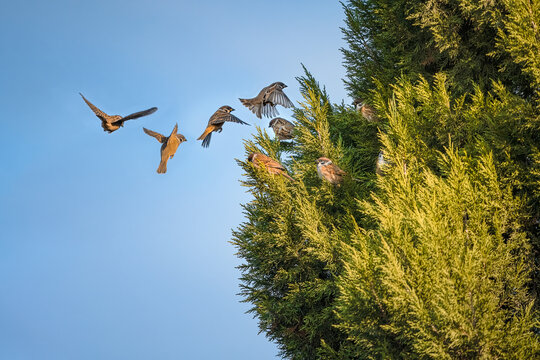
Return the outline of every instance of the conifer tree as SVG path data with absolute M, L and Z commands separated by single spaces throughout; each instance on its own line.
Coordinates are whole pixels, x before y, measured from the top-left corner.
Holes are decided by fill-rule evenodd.
M 378 121 L 367 121 L 352 106 L 331 103 L 327 93 L 307 70 L 298 79 L 303 100 L 295 110 L 295 138 L 290 142 L 281 142 L 260 129 L 254 139 L 245 141 L 246 155 L 258 151 L 282 163 L 295 181 L 268 172 L 247 161 L 239 160 L 247 176 L 243 182 L 254 199 L 244 206 L 246 220 L 233 234 L 233 242 L 243 260 L 241 293 L 259 322 L 261 331 L 278 344 L 282 357 L 294 359 L 443 359 L 501 358 L 520 359 L 540 357 L 538 302 L 540 233 L 540 66 L 538 54 L 540 47 L 540 2 L 536 0 L 505 0 L 490 2 L 467 0 L 352 0 L 344 4 L 346 26 L 343 30 L 349 48 L 342 50 L 348 75 L 345 84 L 352 98 L 359 96 L 375 107 Z M 326 156 L 348 173 L 343 184 L 338 187 L 318 178 L 314 160 Z M 380 151 L 385 160 L 379 176 L 375 172 L 375 162 Z

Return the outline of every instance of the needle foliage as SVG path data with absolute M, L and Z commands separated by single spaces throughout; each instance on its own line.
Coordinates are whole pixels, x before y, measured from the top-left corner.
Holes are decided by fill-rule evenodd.
M 377 112 L 377 121 L 367 121 L 351 105 L 331 103 L 328 93 L 305 68 L 298 81 L 303 99 L 294 110 L 295 139 L 282 143 L 260 128 L 253 138 L 245 141 L 246 155 L 259 151 L 282 163 L 295 181 L 270 173 L 242 159 L 237 162 L 246 171 L 242 183 L 254 198 L 244 206 L 245 220 L 233 233 L 233 243 L 241 260 L 241 294 L 259 323 L 262 332 L 279 345 L 281 357 L 293 359 L 525 359 L 540 358 L 540 326 L 538 312 L 540 228 L 540 0 L 475 1 L 471 0 L 352 0 L 343 4 L 345 19 L 343 33 L 348 46 L 343 51 L 347 77 L 344 84 L 352 98 L 364 98 Z M 315 159 L 326 156 L 347 173 L 343 184 L 338 187 L 318 178 Z M 375 161 L 382 150 L 385 162 L 379 175 L 375 173 Z

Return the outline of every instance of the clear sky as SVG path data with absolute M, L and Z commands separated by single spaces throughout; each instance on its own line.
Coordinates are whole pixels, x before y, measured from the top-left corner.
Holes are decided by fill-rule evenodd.
M 231 230 L 244 220 L 240 205 L 250 199 L 238 182 L 243 173 L 233 159 L 245 156 L 242 141 L 255 131 L 255 125 L 268 127 L 268 119 L 259 120 L 238 102 L 238 97 L 254 97 L 262 87 L 279 80 L 290 86 L 285 91 L 295 103 L 300 100 L 295 76 L 302 75 L 302 62 L 328 90 L 334 102 L 347 101 L 341 78 L 345 77 L 341 58 L 343 14 L 338 0 L 211 1 L 71 0 L 0 0 L 0 99 L 2 132 L 0 158 L 0 359 L 12 360 L 33 359 L 274 359 L 278 348 L 258 332 L 257 321 L 245 313 L 250 304 L 240 303 L 237 266 L 240 262 L 230 242 Z M 142 126 L 168 135 L 176 122 L 188 141 L 180 146 L 165 175 L 157 175 L 160 143 L 142 132 Z M 113 134 L 104 133 L 98 120 L 79 96 L 79 91 L 108 114 L 125 114 L 157 106 L 157 113 L 128 123 Z M 236 115 L 253 126 L 226 123 L 221 134 L 214 134 L 210 147 L 204 150 L 197 140 L 212 113 L 221 105 L 234 106 Z M 289 117 L 292 111 L 279 108 L 282 116 Z

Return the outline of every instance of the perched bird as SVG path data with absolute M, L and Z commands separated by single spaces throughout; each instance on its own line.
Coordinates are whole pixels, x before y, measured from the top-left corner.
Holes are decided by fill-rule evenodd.
M 346 174 L 346 172 L 341 169 L 336 165 L 332 163 L 330 159 L 324 157 L 320 157 L 320 158 L 316 160 L 318 176 L 322 179 L 324 179 L 334 185 L 338 185 L 342 183 L 343 179 Z
M 248 161 L 252 162 L 256 168 L 264 168 L 271 174 L 283 175 L 290 180 L 295 180 L 287 174 L 286 170 L 280 163 L 265 155 L 260 153 L 251 153 L 248 157 Z
M 153 107 L 149 109 L 134 113 L 123 117 L 119 115 L 114 115 L 110 116 L 102 111 L 90 102 L 80 93 L 79 93 L 83 99 L 95 114 L 102 122 L 102 126 L 104 130 L 110 133 L 118 129 L 123 126 L 125 121 L 134 119 L 149 115 L 157 111 L 157 107 Z
M 273 128 L 275 134 L 279 140 L 288 140 L 293 138 L 293 134 L 294 126 L 292 123 L 285 119 L 277 117 L 270 121 L 269 126 Z
M 377 115 L 376 117 L 375 111 L 372 107 L 366 104 L 365 104 L 363 100 L 359 98 L 355 99 L 357 100 L 354 100 L 353 104 L 358 112 L 367 120 L 371 122 L 377 120 Z
M 242 103 L 244 105 L 250 109 L 258 118 L 262 118 L 262 115 L 269 117 L 273 117 L 279 114 L 276 108 L 277 105 L 281 105 L 287 108 L 291 107 L 294 105 L 282 90 L 288 86 L 281 82 L 276 82 L 262 89 L 256 97 L 251 99 L 239 99 Z
M 376 163 L 376 174 L 379 175 L 384 175 L 384 168 L 389 165 L 388 161 L 385 160 L 384 156 L 384 152 L 381 150 L 379 153 Z
M 156 173 L 166 173 L 167 169 L 167 163 L 169 159 L 174 157 L 175 152 L 181 143 L 187 141 L 185 137 L 181 134 L 177 133 L 178 128 L 178 124 L 176 124 L 171 133 L 169 137 L 167 137 L 159 133 L 147 129 L 143 127 L 143 131 L 150 136 L 154 137 L 162 144 L 161 149 L 161 161 L 159 166 Z
M 212 132 L 216 131 L 221 132 L 223 124 L 228 121 L 242 124 L 249 125 L 249 124 L 241 120 L 235 116 L 230 113 L 235 110 L 229 106 L 221 106 L 210 118 L 207 126 L 203 133 L 197 140 L 203 140 L 202 145 L 204 147 L 208 147 L 210 143 Z

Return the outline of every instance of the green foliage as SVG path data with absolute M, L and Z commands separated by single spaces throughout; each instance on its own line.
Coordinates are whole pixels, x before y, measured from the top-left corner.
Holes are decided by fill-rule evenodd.
M 297 78 L 304 99 L 294 111 L 296 137 L 290 142 L 280 142 L 259 128 L 255 137 L 245 142 L 246 154 L 259 151 L 284 164 L 295 182 L 239 160 L 247 178 L 241 182 L 254 197 L 244 208 L 246 220 L 233 234 L 233 242 L 242 260 L 241 294 L 259 321 L 260 330 L 279 345 L 282 357 L 297 359 L 527 359 L 540 357 L 538 293 L 540 286 L 540 123 L 539 0 L 474 1 L 470 0 L 352 0 L 344 4 L 346 28 L 342 29 L 349 46 L 343 51 L 348 77 L 345 83 L 351 95 L 363 97 L 376 111 L 378 120 L 370 122 L 349 106 L 331 103 L 328 93 L 304 67 L 304 75 Z M 315 160 L 324 155 L 348 173 L 342 186 L 334 186 L 318 177 Z M 381 175 L 375 175 L 375 163 L 380 150 L 386 162 Z
M 472 90 L 473 84 L 478 84 L 483 91 L 489 89 L 492 80 L 498 80 L 515 93 L 519 93 L 526 97 L 533 93 L 528 75 L 533 73 L 532 68 L 538 69 L 538 29 L 533 27 L 538 23 L 538 1 L 518 0 L 495 1 L 459 0 L 350 0 L 344 6 L 347 26 L 342 29 L 349 47 L 343 51 L 348 78 L 345 83 L 351 95 L 367 98 L 375 87 L 374 79 L 388 86 L 403 74 L 414 78 L 420 75 L 431 82 L 433 75 L 442 71 L 446 73 L 454 90 L 460 94 Z M 531 70 L 522 73 L 521 63 L 531 63 Z M 508 37 L 515 39 L 514 43 L 506 41 Z

